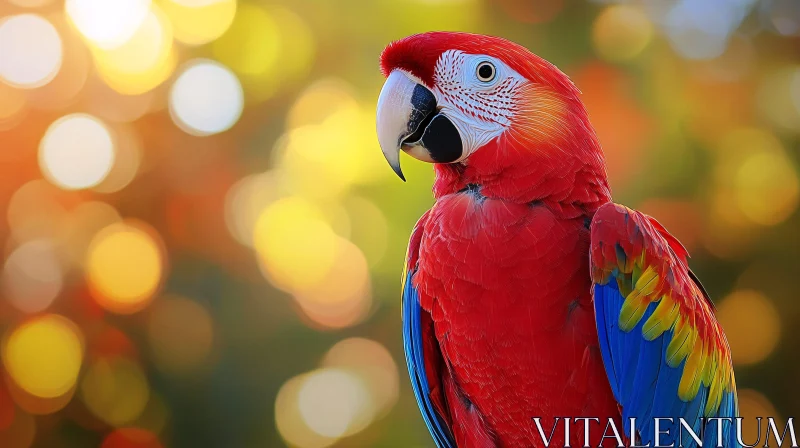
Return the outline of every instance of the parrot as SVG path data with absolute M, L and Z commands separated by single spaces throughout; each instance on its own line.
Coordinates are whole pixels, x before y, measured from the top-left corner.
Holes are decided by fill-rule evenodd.
M 401 180 L 400 152 L 433 165 L 435 176 L 432 189 L 435 202 L 413 227 L 402 274 L 402 341 L 413 392 L 425 423 L 437 448 L 599 446 L 740 447 L 737 431 L 738 403 L 730 349 L 709 295 L 688 266 L 689 252 L 655 218 L 612 201 L 603 151 L 575 85 L 561 70 L 522 46 L 497 36 L 438 31 L 412 35 L 388 44 L 380 55 L 380 68 L 385 79 L 378 98 L 376 112 L 377 139 L 384 157 Z

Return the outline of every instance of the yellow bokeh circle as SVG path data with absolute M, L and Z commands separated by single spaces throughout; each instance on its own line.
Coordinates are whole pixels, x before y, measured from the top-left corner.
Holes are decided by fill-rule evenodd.
M 764 361 L 775 349 L 780 340 L 781 326 L 779 314 L 773 302 L 761 293 L 753 290 L 738 290 L 727 297 L 719 304 L 717 316 L 726 333 L 731 349 L 733 362 L 738 365 L 749 365 Z
M 78 328 L 73 322 L 63 316 L 52 314 L 47 314 L 27 321 L 15 328 L 7 337 L 3 346 L 2 356 L 5 367 L 14 383 L 26 392 L 34 396 L 47 399 L 60 397 L 66 394 L 75 386 L 83 359 L 83 340 Z
M 728 133 L 719 143 L 717 149 L 717 160 L 714 171 L 719 205 L 716 210 L 731 224 L 753 224 L 765 226 L 777 225 L 788 219 L 800 204 L 800 181 L 797 174 L 797 167 L 776 135 L 766 130 L 757 128 L 739 128 Z
M 324 220 L 319 210 L 311 203 L 298 197 L 289 197 L 274 202 L 260 214 L 254 229 L 254 246 L 260 257 L 262 269 L 270 281 L 277 287 L 290 292 L 307 291 L 313 289 L 326 277 L 334 262 L 336 253 L 338 237 Z
M 595 20 L 592 31 L 593 44 L 597 53 L 605 59 L 615 61 L 630 59 L 640 54 L 653 38 L 653 26 L 643 10 L 631 5 L 612 5 L 603 10 Z
M 163 250 L 154 231 L 142 224 L 129 222 L 111 225 L 101 230 L 93 239 L 89 246 L 85 269 L 88 282 L 93 295 L 100 305 L 112 312 L 126 314 L 136 312 L 147 306 L 161 283 L 164 267 Z

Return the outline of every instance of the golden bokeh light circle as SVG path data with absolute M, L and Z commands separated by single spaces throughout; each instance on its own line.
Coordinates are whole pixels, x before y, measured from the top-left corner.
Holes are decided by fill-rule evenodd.
M 721 301 L 718 307 L 716 315 L 724 329 L 730 346 L 734 365 L 750 365 L 758 363 L 767 358 L 775 349 L 779 343 L 781 331 L 781 323 L 779 314 L 773 302 L 760 292 L 753 290 L 740 290 L 733 293 Z
M 14 383 L 26 392 L 36 397 L 48 399 L 57 398 L 66 394 L 75 386 L 83 359 L 83 339 L 79 329 L 73 322 L 62 316 L 54 314 L 47 314 L 30 319 L 15 327 L 4 340 L 2 356 L 4 365 Z
M 101 306 L 114 313 L 127 314 L 136 312 L 147 306 L 160 286 L 165 268 L 164 251 L 155 231 L 145 224 L 136 222 L 126 222 L 111 225 L 99 231 L 90 244 L 85 263 L 86 277 L 94 297 Z

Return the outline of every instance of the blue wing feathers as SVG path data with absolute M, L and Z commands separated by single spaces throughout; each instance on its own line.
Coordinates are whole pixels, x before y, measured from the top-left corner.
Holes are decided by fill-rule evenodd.
M 423 311 L 419 303 L 418 293 L 411 283 L 413 275 L 411 271 L 406 276 L 402 301 L 403 341 L 407 367 L 416 399 L 425 422 L 438 448 L 455 448 L 456 446 L 452 436 L 445 422 L 437 412 L 430 397 L 430 390 L 425 369 L 421 321 L 421 315 Z
M 694 426 L 694 430 L 703 440 L 703 446 L 717 446 L 716 423 L 709 425 L 705 432 L 700 417 L 737 417 L 735 392 L 726 392 L 718 411 L 709 416 L 703 414 L 709 393 L 709 386 L 701 385 L 697 395 L 689 402 L 682 401 L 677 394 L 686 359 L 674 368 L 666 364 L 667 348 L 674 335 L 671 329 L 649 342 L 642 335 L 642 327 L 658 304 L 651 303 L 636 327 L 628 332 L 620 330 L 617 320 L 624 300 L 616 281 L 613 277 L 606 285 L 594 284 L 594 294 L 599 342 L 606 372 L 611 384 L 612 391 L 623 409 L 623 420 L 626 431 L 630 435 L 630 417 L 637 418 L 637 441 L 643 444 L 654 442 L 655 434 L 654 417 L 675 418 L 671 426 L 668 421 L 662 421 L 660 443 L 664 445 L 677 444 L 682 429 L 677 419 L 681 417 Z M 723 447 L 738 447 L 732 424 L 725 421 L 723 425 Z M 689 448 L 698 446 L 684 429 L 683 446 Z M 662 432 L 669 428 L 668 436 Z

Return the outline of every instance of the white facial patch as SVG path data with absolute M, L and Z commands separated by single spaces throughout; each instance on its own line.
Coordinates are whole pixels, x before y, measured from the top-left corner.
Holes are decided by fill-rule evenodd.
M 515 113 L 517 91 L 527 81 L 521 75 L 496 58 L 484 55 L 467 54 L 458 50 L 448 50 L 441 55 L 434 70 L 435 86 L 433 92 L 441 109 L 457 128 L 462 139 L 463 147 L 462 160 L 504 132 L 511 123 Z M 490 73 L 490 69 L 494 70 L 493 77 L 483 76 Z

